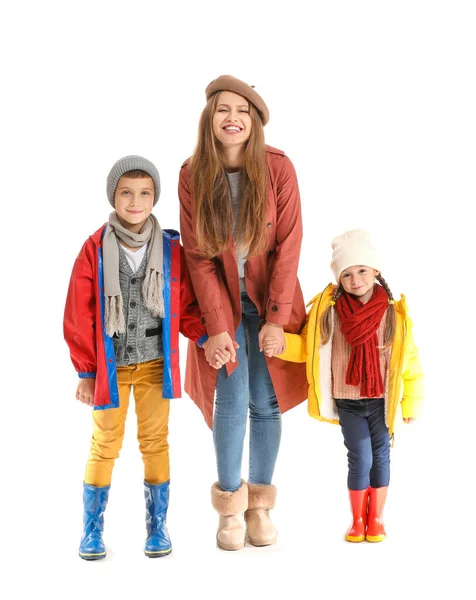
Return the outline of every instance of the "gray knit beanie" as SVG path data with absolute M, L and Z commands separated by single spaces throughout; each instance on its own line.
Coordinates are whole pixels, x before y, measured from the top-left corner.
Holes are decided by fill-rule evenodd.
M 120 177 L 129 171 L 138 170 L 146 172 L 152 179 L 154 183 L 154 200 L 153 204 L 155 207 L 160 195 L 160 179 L 158 171 L 154 164 L 145 158 L 137 155 L 129 155 L 118 160 L 113 166 L 109 173 L 107 180 L 107 195 L 110 203 L 114 208 L 114 196 Z

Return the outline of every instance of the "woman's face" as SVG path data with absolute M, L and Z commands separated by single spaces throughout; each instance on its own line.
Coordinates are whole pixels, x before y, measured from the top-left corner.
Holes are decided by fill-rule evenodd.
M 219 93 L 218 101 L 212 124 L 215 137 L 226 147 L 236 147 L 245 143 L 250 138 L 252 123 L 249 111 L 249 101 L 234 92 L 224 91 Z

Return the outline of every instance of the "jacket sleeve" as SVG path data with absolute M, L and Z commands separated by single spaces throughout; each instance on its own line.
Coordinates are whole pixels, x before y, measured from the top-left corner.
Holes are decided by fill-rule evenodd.
M 200 309 L 200 317 L 208 335 L 216 335 L 228 330 L 228 328 L 221 300 L 221 295 L 216 272 L 216 265 L 215 261 L 204 258 L 198 250 L 192 215 L 192 201 L 189 178 L 187 171 L 187 167 L 183 167 L 180 173 L 178 190 L 180 202 L 180 224 L 182 240 L 187 264 L 194 290 Z
M 97 368 L 95 321 L 96 307 L 95 289 L 92 266 L 86 251 L 86 243 L 75 262 L 71 275 L 65 308 L 63 327 L 65 340 L 69 347 L 72 362 L 80 378 L 95 377 Z
M 299 334 L 295 334 L 285 333 L 286 348 L 284 352 L 276 357 L 291 362 L 302 363 L 307 361 L 307 347 L 308 317 L 307 317 L 305 325 Z
M 419 414 L 424 395 L 423 374 L 419 359 L 418 351 L 413 339 L 412 324 L 411 320 L 408 316 L 405 321 L 406 334 L 405 339 L 405 346 L 403 370 L 403 384 L 404 388 L 403 397 L 401 402 L 402 414 L 403 418 L 416 418 Z
M 277 179 L 277 208 L 275 261 L 271 275 L 268 293 L 268 302 L 266 308 L 266 321 L 275 324 L 284 325 L 290 322 L 297 279 L 297 275 L 302 236 L 302 222 L 300 196 L 297 179 L 294 167 L 288 158 L 284 157 L 283 166 Z
M 180 331 L 183 335 L 196 343 L 201 347 L 208 337 L 205 327 L 201 322 L 201 315 L 190 277 L 186 261 L 183 247 L 181 245 L 180 250 L 181 255 L 180 268 Z

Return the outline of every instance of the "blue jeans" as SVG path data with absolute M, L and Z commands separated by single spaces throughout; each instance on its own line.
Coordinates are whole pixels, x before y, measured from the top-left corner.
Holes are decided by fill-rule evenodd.
M 219 370 L 217 376 L 215 410 L 213 424 L 213 436 L 216 455 L 219 486 L 226 491 L 235 491 L 241 486 L 241 472 L 243 449 L 248 411 L 250 415 L 250 428 L 249 479 L 251 483 L 271 484 L 281 438 L 281 415 L 277 399 L 269 373 L 264 353 L 260 352 L 258 344 L 258 325 L 259 317 L 257 309 L 246 293 L 241 293 L 242 320 L 236 332 L 236 340 L 240 347 L 237 351 L 238 366 L 229 377 L 224 366 Z
M 390 443 L 389 432 L 385 422 L 385 401 L 381 398 L 376 399 L 350 400 L 335 399 L 345 445 L 348 451 L 348 488 L 352 490 L 361 490 L 366 489 L 370 486 L 375 488 L 388 486 L 390 477 Z

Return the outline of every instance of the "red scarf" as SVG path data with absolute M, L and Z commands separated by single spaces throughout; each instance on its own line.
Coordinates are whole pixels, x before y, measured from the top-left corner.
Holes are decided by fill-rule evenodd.
M 382 286 L 374 284 L 374 290 L 371 298 L 365 305 L 356 297 L 345 292 L 337 299 L 335 307 L 341 321 L 341 330 L 347 342 L 352 348 L 346 374 L 346 383 L 355 386 L 360 385 L 360 392 L 362 397 L 382 397 L 384 392 L 379 357 L 377 332 L 388 305 L 388 296 Z

